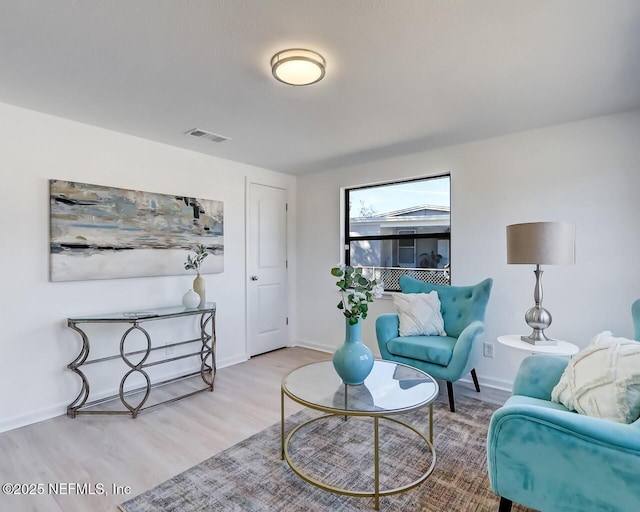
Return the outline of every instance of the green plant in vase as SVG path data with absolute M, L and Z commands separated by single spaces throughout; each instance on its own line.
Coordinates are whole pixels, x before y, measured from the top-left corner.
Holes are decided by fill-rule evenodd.
M 369 303 L 382 295 L 383 285 L 373 277 L 369 278 L 363 275 L 363 268 L 341 265 L 331 269 L 331 274 L 339 279 L 336 283 L 341 293 L 342 297 L 337 306 L 344 314 L 346 327 L 344 344 L 334 353 L 333 360 L 334 368 L 345 384 L 356 385 L 362 384 L 373 368 L 374 358 L 372 351 L 361 341 L 361 326 L 360 319 L 367 318 Z
M 363 275 L 363 268 L 341 265 L 331 269 L 331 274 L 335 277 L 341 278 L 336 283 L 342 294 L 342 300 L 338 303 L 337 308 L 343 311 L 344 316 L 349 319 L 350 325 L 355 325 L 360 318 L 366 319 L 368 312 L 368 304 L 376 298 L 380 298 L 384 289 L 382 284 L 378 282 L 375 278 L 368 278 Z
M 207 248 L 202 244 L 197 244 L 194 250 L 195 256 L 189 255 L 187 256 L 187 260 L 184 264 L 185 270 L 195 270 L 197 274 L 193 284 L 193 290 L 199 295 L 200 299 L 199 303 L 197 307 L 203 307 L 205 304 L 205 282 L 200 273 L 201 266 L 204 260 L 209 254 Z
M 202 244 L 197 244 L 194 250 L 195 254 L 196 255 L 192 258 L 191 254 L 187 256 L 187 260 L 184 264 L 185 270 L 195 270 L 199 273 L 200 266 L 204 260 L 209 254 L 207 248 Z

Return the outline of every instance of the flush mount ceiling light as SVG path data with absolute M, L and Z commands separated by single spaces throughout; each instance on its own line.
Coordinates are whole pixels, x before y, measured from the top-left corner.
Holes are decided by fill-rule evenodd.
M 324 78 L 326 62 L 324 58 L 319 54 L 313 51 L 305 49 L 288 49 L 279 52 L 274 55 L 271 60 L 272 74 L 278 80 L 286 84 L 297 86 L 309 85 L 317 82 Z

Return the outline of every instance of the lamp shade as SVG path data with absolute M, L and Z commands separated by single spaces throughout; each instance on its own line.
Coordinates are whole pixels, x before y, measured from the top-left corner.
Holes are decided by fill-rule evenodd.
M 534 222 L 509 225 L 506 229 L 507 237 L 507 263 L 514 264 L 558 265 L 575 263 L 575 226 L 567 222 Z

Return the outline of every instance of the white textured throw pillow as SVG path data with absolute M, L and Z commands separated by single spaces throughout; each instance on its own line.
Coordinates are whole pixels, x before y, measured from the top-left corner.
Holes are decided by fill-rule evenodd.
M 393 299 L 399 315 L 399 330 L 400 336 L 430 335 L 447 336 L 444 327 L 444 321 L 440 309 L 440 301 L 436 290 L 429 293 L 394 294 Z
M 576 355 L 569 363 L 560 380 L 552 391 L 552 401 L 560 403 L 569 409 L 587 415 L 623 423 L 631 423 L 640 417 L 640 343 L 623 338 L 616 338 L 608 330 L 595 336 L 588 347 Z

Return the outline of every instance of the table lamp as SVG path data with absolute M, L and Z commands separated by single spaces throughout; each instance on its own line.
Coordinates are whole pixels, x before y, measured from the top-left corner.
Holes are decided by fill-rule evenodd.
M 567 222 L 536 222 L 509 225 L 506 229 L 507 239 L 507 264 L 531 264 L 536 265 L 535 273 L 536 281 L 534 292 L 535 306 L 529 309 L 525 315 L 526 322 L 533 330 L 530 335 L 520 337 L 523 341 L 536 345 L 557 345 L 557 340 L 547 337 L 544 331 L 552 322 L 551 313 L 542 307 L 543 294 L 541 280 L 543 272 L 539 265 L 575 264 L 575 226 Z

